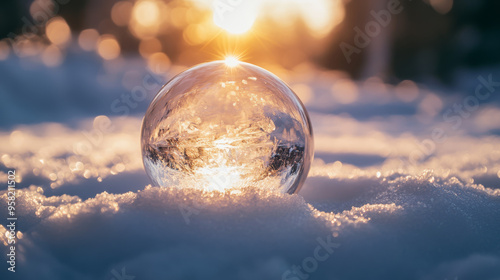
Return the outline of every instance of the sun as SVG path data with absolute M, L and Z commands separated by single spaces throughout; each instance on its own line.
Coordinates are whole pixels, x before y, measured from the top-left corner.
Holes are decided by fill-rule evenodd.
M 258 10 L 258 1 L 228 1 L 228 3 L 224 3 L 223 1 L 215 1 L 213 7 L 213 20 L 216 25 L 231 34 L 238 35 L 248 32 L 252 27 L 257 18 Z
M 228 67 L 234 67 L 238 66 L 240 62 L 236 56 L 230 55 L 225 57 L 224 62 Z

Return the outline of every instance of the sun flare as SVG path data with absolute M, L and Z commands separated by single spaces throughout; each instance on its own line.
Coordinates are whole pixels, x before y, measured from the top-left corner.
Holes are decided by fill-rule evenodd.
M 239 63 L 240 62 L 236 56 L 235 56 L 229 55 L 231 56 L 226 56 L 224 60 L 225 64 L 229 67 L 236 67 Z
M 258 8 L 258 1 L 229 1 L 226 3 L 223 1 L 215 1 L 212 8 L 213 12 L 213 22 L 219 27 L 232 34 L 242 34 L 250 30 L 257 18 Z

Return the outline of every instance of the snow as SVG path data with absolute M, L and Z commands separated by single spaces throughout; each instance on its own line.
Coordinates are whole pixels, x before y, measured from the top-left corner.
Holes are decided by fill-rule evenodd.
M 300 275 L 315 279 L 500 279 L 500 138 L 498 134 L 498 98 L 494 93 L 466 117 L 462 117 L 460 124 L 445 121 L 441 115 L 455 104 L 460 104 L 474 91 L 475 77 L 489 73 L 470 73 L 470 85 L 452 95 L 443 90 L 405 82 L 399 86 L 387 85 L 375 79 L 358 83 L 350 80 L 340 73 L 305 66 L 281 76 L 293 87 L 297 85 L 310 113 L 315 133 L 315 158 L 308 179 L 299 194 L 287 195 L 249 188 L 239 192 L 204 192 L 193 189 L 151 187 L 143 169 L 140 153 L 139 134 L 142 116 L 155 90 L 148 90 L 148 97 L 124 116 L 109 109 L 112 102 L 131 91 L 121 85 L 119 77 L 132 70 L 147 75 L 141 64 L 132 58 L 123 60 L 121 70 L 85 60 L 92 74 L 67 81 L 61 73 L 83 63 L 69 53 L 69 57 L 60 68 L 48 69 L 43 66 L 29 70 L 35 82 L 23 84 L 23 64 L 12 58 L 0 65 L 0 72 L 9 67 L 13 77 L 1 84 L 0 91 L 6 101 L 0 104 L 3 113 L 0 134 L 0 182 L 7 182 L 7 170 L 15 169 L 18 175 L 16 208 L 18 220 L 16 273 L 0 269 L 0 279 L 217 279 L 302 279 Z M 6 224 L 2 221 L 0 242 L 3 256 L 7 254 Z M 0 193 L 0 211 L 7 213 L 7 193 L 4 188 Z M 441 127 L 447 136 L 436 142 L 432 131 Z M 101 84 L 96 82 L 98 75 L 115 78 Z M 340 97 L 339 88 L 352 95 Z M 331 252 L 323 246 L 324 242 L 332 244 Z M 38 88 L 44 91 L 38 96 L 32 92 Z M 26 103 L 24 95 L 36 98 Z M 79 93 L 68 94 L 79 86 Z M 20 96 L 14 93 L 14 88 L 19 88 Z M 300 267 L 301 274 L 293 272 Z

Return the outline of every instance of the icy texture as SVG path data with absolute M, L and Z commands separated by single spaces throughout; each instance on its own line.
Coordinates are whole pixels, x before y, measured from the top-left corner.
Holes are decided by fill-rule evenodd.
M 299 190 L 308 173 L 313 153 L 312 129 L 306 112 L 300 101 L 290 88 L 270 72 L 256 66 L 242 62 L 231 65 L 222 61 L 217 61 L 197 66 L 178 75 L 163 87 L 148 108 L 143 123 L 141 141 L 144 164 L 147 173 L 156 185 L 166 187 L 172 186 L 197 188 L 211 190 L 241 189 L 250 186 L 279 190 L 285 193 L 294 193 Z
M 473 178 L 498 180 L 497 172 L 500 168 L 499 137 L 477 138 L 462 136 L 437 152 L 437 156 L 422 162 L 420 166 L 406 166 L 397 160 L 412 151 L 413 137 L 395 137 L 348 118 L 337 118 L 347 132 L 334 138 L 336 132 L 328 130 L 331 117 L 312 114 L 322 138 L 336 145 L 319 145 L 320 156 L 311 167 L 311 175 L 299 195 L 288 195 L 255 188 L 246 188 L 239 191 L 213 192 L 191 189 L 145 187 L 130 178 L 143 176 L 138 142 L 139 118 L 111 119 L 114 129 L 105 135 L 101 144 L 84 154 L 73 154 L 74 144 L 85 139 L 81 132 L 90 129 L 101 117 L 84 123 L 77 129 L 51 124 L 22 127 L 10 133 L 0 133 L 2 164 L 16 169 L 20 175 L 17 205 L 19 221 L 18 246 L 18 269 L 15 275 L 0 270 L 1 279 L 43 279 L 112 280 L 125 267 L 126 274 L 141 279 L 282 279 L 283 273 L 312 255 L 317 244 L 316 239 L 331 236 L 341 246 L 310 275 L 311 279 L 497 279 L 499 275 L 500 190 L 497 183 L 491 183 L 489 188 L 473 183 Z M 352 155 L 343 162 L 329 162 L 322 154 L 336 151 L 337 146 L 368 158 L 371 152 L 384 154 L 390 147 L 387 142 L 396 143 L 400 150 L 387 156 L 387 161 L 360 168 L 347 162 L 356 158 Z M 368 134 L 376 150 L 356 145 Z M 0 228 L 0 248 L 5 251 L 5 226 Z M 0 209 L 5 209 L 7 200 L 5 191 L 0 191 Z M 0 171 L 0 180 L 6 181 L 6 174 Z M 135 187 L 132 193 L 123 191 Z
M 0 192 L 0 210 L 6 210 L 6 169 L 16 168 L 18 175 L 18 261 L 16 274 L 0 269 L 0 279 L 100 280 L 199 279 L 271 280 L 282 279 L 284 273 L 313 255 L 317 238 L 330 238 L 340 245 L 307 279 L 350 280 L 380 279 L 395 280 L 406 279 L 429 280 L 500 279 L 500 148 L 499 95 L 495 94 L 467 117 L 458 129 L 443 121 L 442 112 L 454 107 L 458 97 L 407 83 L 404 88 L 384 84 L 374 79 L 364 82 L 350 81 L 341 73 L 318 70 L 306 65 L 288 72 L 278 68 L 271 70 L 284 78 L 307 105 L 315 130 L 315 158 L 307 180 L 298 195 L 289 195 L 253 188 L 224 192 L 205 192 L 195 189 L 145 187 L 149 182 L 143 168 L 139 141 L 141 120 L 148 101 L 144 100 L 127 118 L 96 116 L 110 113 L 109 107 L 113 100 L 130 91 L 119 91 L 116 80 L 109 79 L 105 87 L 96 82 L 96 75 L 123 79 L 119 71 L 132 63 L 128 60 L 114 68 L 94 66 L 95 71 L 88 71 L 73 57 L 56 69 L 38 68 L 28 69 L 12 57 L 0 66 L 13 74 L 0 85 L 2 115 L 0 122 L 9 125 L 0 132 L 0 182 L 4 187 Z M 432 128 L 444 128 L 448 137 L 429 154 L 412 163 L 409 159 L 413 152 L 422 150 L 421 141 L 432 138 Z M 486 73 L 473 73 L 465 79 L 471 86 L 462 88 L 465 94 L 474 94 L 477 75 L 490 75 Z M 6 255 L 4 219 L 0 228 L 0 254 Z M 61 123 L 39 123 L 27 126 L 17 124 L 27 119 L 36 122 L 56 120 Z M 25 102 L 29 92 L 40 92 L 35 102 Z M 74 123 L 75 111 L 91 117 Z M 102 130 L 102 123 L 112 122 L 108 129 Z M 492 74 L 496 82 L 500 74 L 498 70 Z M 140 69 L 141 65 L 131 65 L 132 70 Z M 119 277 L 124 269 L 128 277 Z
M 500 259 L 497 253 L 499 205 L 500 193 L 492 194 L 473 185 L 464 185 L 455 179 L 439 180 L 439 184 L 429 182 L 429 176 L 379 180 L 368 196 L 357 196 L 354 203 L 361 205 L 343 210 L 323 211 L 308 203 L 301 197 L 251 188 L 235 192 L 209 192 L 193 189 L 147 187 L 142 191 L 119 194 L 102 193 L 84 201 L 74 196 L 47 197 L 34 188 L 18 191 L 19 218 L 23 223 L 18 236 L 18 271 L 13 276 L 1 270 L 0 275 L 9 275 L 8 279 L 107 279 L 114 278 L 112 272 L 126 268 L 127 275 L 142 279 L 170 278 L 176 279 L 281 279 L 283 273 L 312 255 L 318 238 L 330 237 L 341 246 L 311 275 L 318 279 L 365 279 L 368 274 L 377 279 L 407 279 L 425 266 L 424 273 L 415 279 L 443 279 L 460 275 L 500 275 L 497 266 Z M 0 205 L 5 206 L 6 194 L 2 194 Z M 435 255 L 431 260 L 418 254 Z M 5 228 L 0 225 L 0 233 L 4 237 Z M 473 249 L 481 250 L 481 254 L 474 253 Z

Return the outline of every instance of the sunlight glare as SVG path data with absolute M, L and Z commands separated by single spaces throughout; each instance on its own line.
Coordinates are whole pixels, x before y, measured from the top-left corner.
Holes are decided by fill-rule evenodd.
M 215 1 L 213 5 L 213 20 L 216 25 L 221 28 L 232 34 L 243 34 L 251 29 L 257 17 L 258 1 L 241 1 L 229 1 L 227 4 L 223 1 Z
M 239 61 L 237 57 L 233 56 L 227 56 L 224 61 L 227 66 L 232 67 L 236 67 L 239 63 Z
M 237 188 L 244 185 L 244 183 L 238 166 L 228 166 L 224 165 L 217 167 L 208 167 L 202 168 L 197 171 L 197 174 L 201 176 L 206 180 L 205 189 L 211 191 L 218 191 L 223 192 L 229 189 Z

